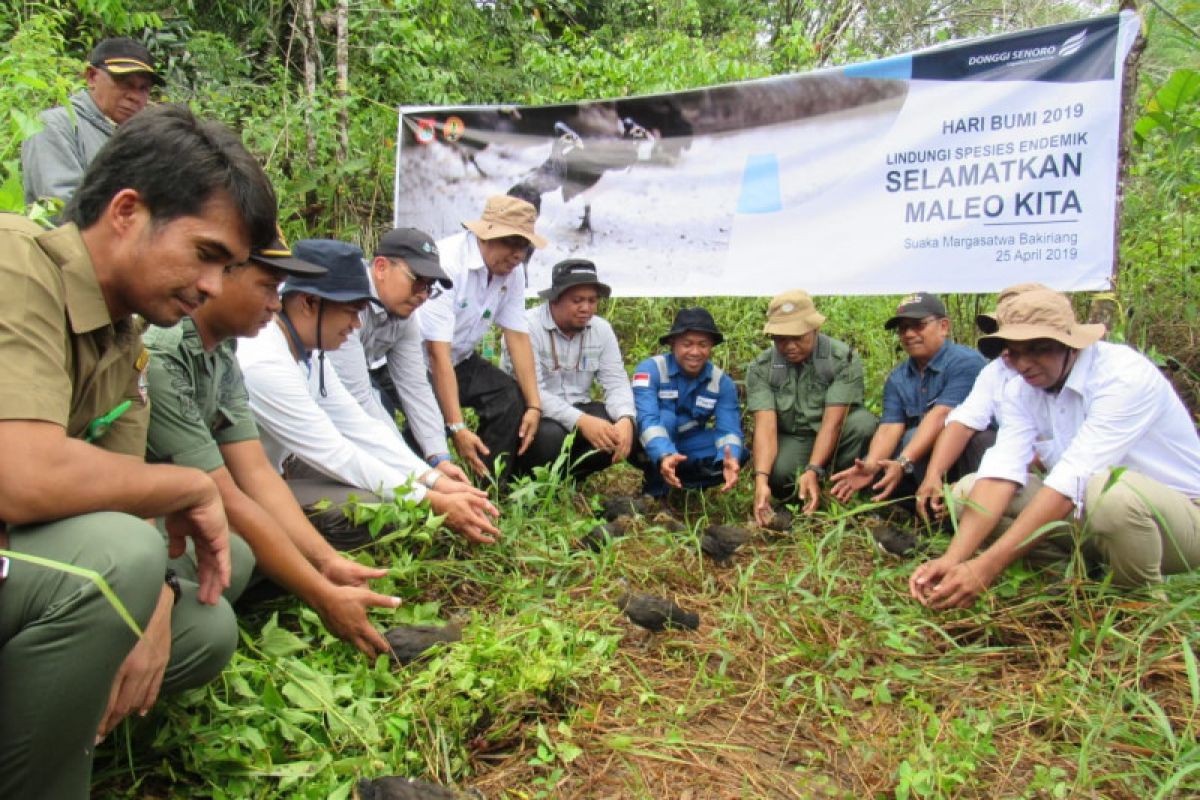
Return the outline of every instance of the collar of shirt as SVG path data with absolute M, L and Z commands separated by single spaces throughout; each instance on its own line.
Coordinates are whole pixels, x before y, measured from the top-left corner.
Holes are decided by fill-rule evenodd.
M 96 277 L 92 262 L 76 226 L 72 223 L 40 235 L 39 241 L 46 252 L 61 267 L 66 291 L 66 305 L 73 333 L 79 334 L 90 332 L 113 324 Z
M 695 381 L 697 382 L 706 381 L 710 378 L 712 370 L 712 360 L 706 361 L 699 374 L 693 378 L 685 375 L 671 352 L 665 354 L 668 367 L 668 375 L 671 377 L 680 377 L 686 381 Z
M 915 362 L 911 357 L 907 359 L 907 366 L 910 373 L 915 376 L 919 376 L 924 373 L 940 373 L 943 369 L 945 362 L 950 356 L 949 354 L 952 348 L 952 342 L 947 338 L 932 359 L 926 365 L 924 371 L 918 369 Z
M 381 301 L 379 305 L 368 302 L 365 306 L 363 315 L 363 319 L 372 318 L 376 321 L 383 321 L 395 316 L 382 303 L 382 300 L 377 290 L 372 267 L 371 262 L 366 262 L 366 266 L 371 296 Z
M 1085 398 L 1085 388 L 1091 379 L 1091 374 L 1094 368 L 1097 348 L 1093 346 L 1088 346 L 1078 351 L 1078 355 L 1063 386 L 1063 391 L 1069 390 L 1081 399 Z

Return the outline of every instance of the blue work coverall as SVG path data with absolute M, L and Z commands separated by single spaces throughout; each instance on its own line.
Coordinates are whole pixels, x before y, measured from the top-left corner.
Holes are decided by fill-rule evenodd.
M 643 468 L 645 477 L 642 491 L 653 496 L 664 496 L 668 488 L 659 471 L 658 464 L 665 455 L 680 453 L 688 458 L 676 466 L 676 474 L 686 488 L 703 488 L 723 483 L 723 460 L 726 447 L 741 464 L 747 458 L 735 384 L 720 368 L 708 361 L 696 378 L 688 378 L 670 353 L 644 359 L 636 368 L 632 383 L 639 437 L 650 463 Z

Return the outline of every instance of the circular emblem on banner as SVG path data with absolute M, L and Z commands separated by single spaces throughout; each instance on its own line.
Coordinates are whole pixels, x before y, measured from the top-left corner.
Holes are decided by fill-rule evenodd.
M 415 132 L 416 141 L 421 144 L 427 144 L 433 141 L 435 137 L 435 121 L 432 119 L 419 119 L 417 122 L 417 128 Z
M 443 127 L 443 135 L 445 140 L 449 142 L 456 142 L 461 139 L 465 131 L 465 124 L 462 119 L 456 116 L 450 116 L 445 121 Z

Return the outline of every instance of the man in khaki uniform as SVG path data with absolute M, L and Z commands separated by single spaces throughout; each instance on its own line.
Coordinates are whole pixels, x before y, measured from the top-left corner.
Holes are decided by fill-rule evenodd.
M 331 632 L 372 656 L 388 650 L 387 643 L 365 615 L 370 606 L 397 607 L 399 600 L 369 591 L 367 579 L 384 577 L 388 570 L 368 568 L 340 555 L 317 531 L 265 454 L 235 351 L 235 336 L 255 336 L 282 307 L 278 289 L 285 275 L 311 276 L 325 274 L 325 268 L 294 257 L 281 239 L 226 274 L 222 295 L 204 304 L 192 317 L 171 328 L 150 328 L 145 338 L 152 356 L 147 381 L 152 406 L 146 460 L 195 467 L 209 474 L 219 488 L 234 539 L 244 538 L 253 551 L 261 573 L 292 592 L 318 612 Z
M 764 332 L 772 338 L 773 346 L 762 352 L 746 370 L 747 410 L 754 414 L 755 516 L 762 525 L 771 518 L 771 497 L 783 500 L 797 493 L 806 513 L 815 509 L 820 496 L 820 487 L 830 470 L 846 469 L 865 453 L 877 426 L 877 418 L 863 407 L 864 384 L 862 363 L 849 345 L 818 332 L 826 318 L 817 311 L 811 297 L 802 290 L 791 290 L 774 297 L 769 306 Z
M 0 797 L 87 798 L 94 744 L 128 713 L 147 711 L 162 692 L 200 685 L 219 672 L 236 646 L 236 620 L 221 592 L 230 586 L 229 536 L 216 485 L 201 470 L 143 463 L 147 411 L 140 377 L 148 361 L 132 315 L 170 326 L 220 290 L 223 269 L 246 259 L 251 245 L 263 246 L 275 230 L 275 198 L 265 175 L 234 134 L 219 125 L 197 121 L 186 108 L 166 106 L 144 112 L 122 127 L 95 161 L 67 212 L 72 223 L 47 233 L 21 217 L 0 216 L 0 354 L 7 376 L 0 386 L 0 520 L 0 549 L 13 555 L 0 597 Z M 138 640 L 91 582 L 20 559 L 25 554 L 98 571 L 145 633 Z M 167 579 L 168 556 L 182 556 L 186 538 L 194 548 L 193 580 Z M 162 516 L 170 544 L 146 521 Z

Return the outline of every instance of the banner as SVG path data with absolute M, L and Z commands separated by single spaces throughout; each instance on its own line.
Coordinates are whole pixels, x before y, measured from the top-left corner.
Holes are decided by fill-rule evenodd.
M 915 291 L 992 292 L 1017 282 L 1039 281 L 1065 291 L 1108 288 L 1114 259 L 1117 157 L 1123 64 L 1139 28 L 1136 14 L 1124 13 L 951 45 L 855 66 L 667 94 L 548 106 L 401 108 L 397 148 L 395 224 L 421 228 L 439 238 L 461 230 L 460 222 L 478 218 L 487 196 L 513 191 L 541 201 L 538 231 L 551 242 L 527 264 L 530 293 L 548 285 L 551 266 L 565 257 L 590 258 L 616 294 L 630 296 L 766 296 L 794 287 L 816 294 L 897 294 Z

